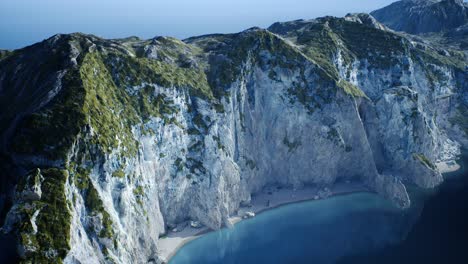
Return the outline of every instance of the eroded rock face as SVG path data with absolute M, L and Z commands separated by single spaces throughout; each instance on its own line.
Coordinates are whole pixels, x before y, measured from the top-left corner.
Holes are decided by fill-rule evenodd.
M 463 0 L 402 0 L 381 9 L 371 12 L 371 15 L 390 28 L 397 31 L 402 31 L 414 34 L 437 32 L 454 29 L 464 25 L 468 22 L 468 4 L 463 2 Z
M 229 216 L 235 214 L 241 204 L 248 204 L 252 194 L 271 184 L 297 188 L 311 184 L 326 188 L 338 181 L 356 180 L 405 209 L 411 205 L 405 186 L 412 183 L 425 188 L 434 187 L 443 180 L 433 164 L 437 160 L 450 160 L 465 141 L 466 77 L 462 55 L 447 52 L 442 55 L 426 44 L 412 42 L 404 37 L 387 31 L 368 15 L 358 14 L 342 19 L 328 17 L 315 20 L 278 23 L 266 30 L 255 28 L 237 34 L 201 36 L 182 41 L 172 38 L 108 40 L 82 34 L 60 35 L 0 59 L 0 97 L 2 149 L 12 159 L 10 174 L 20 179 L 15 192 L 18 196 L 7 217 L 4 231 L 16 233 L 22 257 L 34 261 L 141 263 L 158 260 L 158 237 L 179 223 L 190 220 L 215 229 L 225 225 Z M 17 102 L 16 108 L 7 108 L 7 102 Z M 42 73 L 27 78 L 33 71 Z M 40 58 L 44 60 L 43 64 L 34 63 Z M 66 234 L 60 237 L 56 231 Z

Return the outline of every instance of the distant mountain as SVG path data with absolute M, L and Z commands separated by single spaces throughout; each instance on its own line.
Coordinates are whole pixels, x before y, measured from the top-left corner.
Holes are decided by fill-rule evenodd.
M 371 12 L 372 16 L 385 25 L 390 28 L 397 31 L 403 31 L 412 34 L 428 33 L 433 32 L 449 31 L 455 29 L 468 23 L 468 4 L 463 2 L 463 0 L 402 0 L 381 9 Z

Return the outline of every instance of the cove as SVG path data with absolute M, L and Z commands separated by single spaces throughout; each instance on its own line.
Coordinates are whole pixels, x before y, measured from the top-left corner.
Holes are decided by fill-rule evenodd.
M 193 263 L 312 263 L 335 263 L 340 257 L 393 243 L 400 241 L 407 232 L 408 221 L 412 218 L 408 211 L 401 211 L 379 196 L 369 193 L 354 193 L 317 201 L 310 201 L 288 205 L 264 212 L 252 219 L 240 222 L 232 228 L 209 233 L 185 245 L 171 260 L 170 264 Z
M 224 229 L 206 234 L 188 243 L 179 250 L 169 262 L 171 264 L 194 263 L 206 264 L 225 263 L 336 263 L 344 264 L 365 263 L 419 263 L 423 258 L 425 263 L 440 263 L 441 259 L 454 259 L 449 263 L 467 263 L 458 261 L 464 257 L 462 248 L 468 244 L 467 224 L 468 220 L 468 176 L 466 172 L 467 159 L 465 154 L 461 163 L 462 167 L 460 171 L 444 175 L 446 180 L 439 188 L 432 190 L 411 189 L 412 207 L 408 210 L 401 211 L 379 196 L 371 193 L 354 193 L 317 201 L 310 201 L 287 205 L 261 213 L 254 218 L 240 222 L 230 229 Z M 448 230 L 454 224 L 453 230 Z M 461 233 L 457 233 L 457 227 Z

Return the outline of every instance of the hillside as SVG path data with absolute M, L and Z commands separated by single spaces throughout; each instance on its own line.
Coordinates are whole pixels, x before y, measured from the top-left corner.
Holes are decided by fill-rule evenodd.
M 143 40 L 134 37 L 110 40 L 79 33 L 55 36 L 26 48 L 10 52 L 0 59 L 0 140 L 3 200 L 1 204 L 3 231 L 14 235 L 18 244 L 19 254 L 25 263 L 95 263 L 140 263 L 158 261 L 158 239 L 173 227 L 190 219 L 214 229 L 224 226 L 228 217 L 250 202 L 252 195 L 270 185 L 299 188 L 305 185 L 330 186 L 337 182 L 356 181 L 385 197 L 401 208 L 407 208 L 411 203 L 405 186 L 436 187 L 443 179 L 434 162 L 454 159 L 461 146 L 467 147 L 468 121 L 466 117 L 468 103 L 466 57 L 462 52 L 417 41 L 388 30 L 369 15 L 356 14 L 341 18 L 332 17 L 276 23 L 267 29 L 254 28 L 235 34 L 215 34 L 180 40 L 166 36 Z

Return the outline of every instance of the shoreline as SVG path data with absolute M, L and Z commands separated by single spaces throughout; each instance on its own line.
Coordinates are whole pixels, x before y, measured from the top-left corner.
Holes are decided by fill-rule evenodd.
M 243 207 L 239 208 L 238 214 L 228 218 L 230 227 L 221 227 L 224 228 L 230 228 L 241 221 L 249 219 L 244 217 L 248 211 L 255 214 L 255 215 L 284 206 L 296 203 L 318 200 L 326 199 L 331 197 L 363 192 L 372 192 L 361 184 L 345 183 L 339 183 L 330 188 L 321 189 L 317 187 L 313 187 L 307 186 L 301 189 L 297 189 L 270 187 L 265 189 L 259 193 L 252 195 L 252 200 L 250 206 Z M 163 263 L 169 263 L 170 259 L 176 254 L 178 250 L 191 241 L 198 238 L 204 234 L 217 231 L 207 227 L 197 228 L 190 227 L 190 223 L 185 223 L 176 227 L 181 230 L 176 232 L 170 231 L 166 237 L 159 239 L 159 247 L 158 254 Z
M 249 219 L 244 217 L 248 211 L 257 215 L 261 213 L 291 204 L 330 198 L 335 196 L 346 195 L 355 193 L 372 192 L 361 184 L 347 182 L 333 185 L 330 189 L 321 189 L 317 187 L 306 186 L 300 189 L 269 187 L 265 188 L 261 192 L 252 195 L 251 205 L 239 208 L 238 214 L 228 218 L 230 227 L 221 227 L 224 228 L 230 228 L 242 221 Z M 158 255 L 164 263 L 169 263 L 170 259 L 186 244 L 208 233 L 217 231 L 207 227 L 195 228 L 191 227 L 189 222 L 177 226 L 177 229 L 181 228 L 178 232 L 169 231 L 167 236 L 159 239 L 159 246 Z M 435 163 L 438 169 L 441 174 L 454 172 L 462 168 L 455 160 Z
M 436 166 L 441 174 L 454 172 L 460 169 L 461 167 L 461 165 L 459 164 L 454 160 L 450 161 L 445 161 L 436 163 Z

